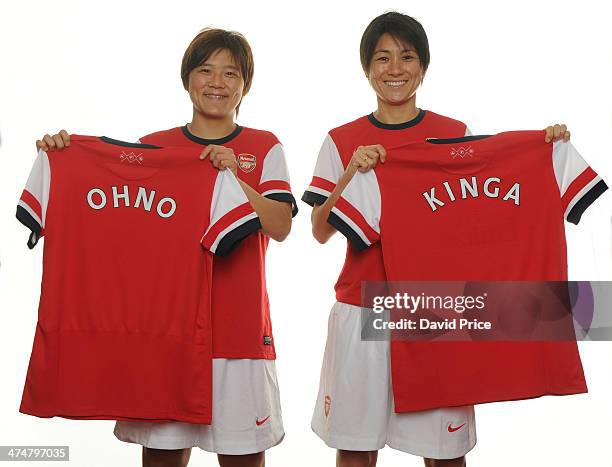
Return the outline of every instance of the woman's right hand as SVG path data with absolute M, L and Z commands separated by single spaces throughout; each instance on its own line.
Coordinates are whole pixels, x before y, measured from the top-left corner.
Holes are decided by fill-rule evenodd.
M 353 173 L 357 171 L 364 173 L 374 168 L 377 164 L 379 160 L 384 164 L 386 157 L 386 152 L 383 146 L 377 143 L 376 145 L 360 146 L 354 151 L 352 158 L 347 168 L 349 170 L 353 172 Z
M 60 150 L 70 146 L 70 136 L 66 130 L 62 130 L 57 134 L 51 136 L 47 134 L 40 140 L 36 140 L 36 146 L 37 150 L 49 151 Z

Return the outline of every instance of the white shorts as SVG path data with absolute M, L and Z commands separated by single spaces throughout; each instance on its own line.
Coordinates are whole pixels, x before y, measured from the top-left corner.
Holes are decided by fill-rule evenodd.
M 321 375 L 319 392 L 312 420 L 312 430 L 329 446 L 337 449 L 357 451 L 371 451 L 380 449 L 387 445 L 395 449 L 420 456 L 435 459 L 450 459 L 463 456 L 476 445 L 475 419 L 473 406 L 440 409 L 398 414 L 394 412 L 390 367 L 390 341 L 361 341 L 361 307 L 338 302 L 332 308 L 329 319 L 327 340 Z
M 280 443 L 284 436 L 279 394 L 274 360 L 256 359 L 213 359 L 213 404 L 211 425 L 202 425 L 179 422 L 138 422 L 118 421 L 115 426 L 114 433 L 119 440 L 157 449 L 179 449 L 195 447 L 218 454 L 241 455 L 261 452 Z

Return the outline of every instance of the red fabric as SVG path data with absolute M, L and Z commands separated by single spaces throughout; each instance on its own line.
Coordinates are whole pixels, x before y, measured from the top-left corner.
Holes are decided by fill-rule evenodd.
M 428 137 L 461 137 L 465 135 L 466 125 L 461 122 L 435 113 L 427 110 L 422 121 L 413 126 L 403 129 L 385 129 L 374 126 L 366 116 L 330 131 L 331 136 L 339 152 L 344 167 L 346 168 L 358 146 L 380 144 L 385 148 L 412 141 L 421 140 Z M 382 281 L 386 280 L 380 245 L 376 244 L 364 251 L 358 251 L 348 242 L 345 262 L 335 285 L 336 297 L 338 301 L 359 306 L 361 302 L 361 281 Z
M 387 277 L 392 280 L 567 280 L 567 262 L 563 210 L 552 164 L 552 144 L 544 144 L 544 133 L 539 131 L 506 133 L 477 141 L 441 145 L 415 144 L 391 150 L 388 163 L 376 170 L 384 208 L 380 226 Z M 450 342 L 416 343 L 393 341 L 391 348 L 393 385 L 396 411 L 403 412 L 504 400 L 524 399 L 549 394 L 573 394 L 587 391 L 576 342 Z M 462 199 L 458 181 L 462 176 L 470 180 L 473 175 L 478 179 L 479 196 Z M 489 177 L 500 177 L 499 197 L 486 197 L 483 192 L 483 183 Z M 423 195 L 436 187 L 436 196 L 446 204 L 433 211 Z M 515 183 L 520 183 L 520 205 L 502 198 Z M 471 147 L 475 153 L 466 159 L 453 158 L 452 150 L 458 146 Z M 450 185 L 457 200 L 451 201 L 442 184 L 446 180 Z M 579 178 L 584 185 L 591 179 Z
M 156 149 L 130 148 L 101 142 L 98 138 L 75 136 L 66 151 L 48 153 L 51 174 L 50 199 L 47 209 L 43 263 L 44 270 L 37 327 L 20 410 L 24 413 L 45 417 L 58 416 L 73 418 L 131 420 L 173 420 L 206 424 L 211 422 L 212 375 L 211 294 L 212 255 L 201 247 L 200 240 L 209 225 L 213 191 L 218 173 L 212 166 L 199 161 L 199 151 L 187 148 Z M 157 191 L 150 210 L 134 206 L 139 187 Z M 156 205 L 164 197 L 171 197 L 177 205 L 174 214 L 166 219 L 158 215 Z M 106 193 L 106 206 L 95 210 L 88 204 L 87 195 L 95 187 Z M 129 208 L 121 198 L 116 209 L 113 202 L 112 186 L 117 186 L 120 194 L 128 186 Z M 131 162 L 121 156 L 130 151 L 143 157 Z M 100 204 L 101 196 L 95 195 L 95 202 Z
M 213 326 L 213 357 L 218 358 L 257 358 L 276 359 L 265 276 L 265 256 L 269 239 L 259 231 L 245 239 L 227 258 L 215 257 L 213 261 L 214 270 L 212 300 Z M 256 164 L 255 168 L 249 172 L 238 170 L 238 177 L 259 192 L 264 160 L 268 152 L 278 141 L 274 135 L 268 132 L 243 127 L 239 134 L 230 140 L 221 144 L 232 149 L 236 155 L 244 153 L 255 156 Z M 192 140 L 185 133 L 185 129 L 179 127 L 151 134 L 140 139 L 144 143 L 159 145 L 185 146 L 203 149 L 205 145 Z M 284 185 L 275 188 L 287 189 Z M 269 336 L 272 340 L 267 340 L 264 336 Z

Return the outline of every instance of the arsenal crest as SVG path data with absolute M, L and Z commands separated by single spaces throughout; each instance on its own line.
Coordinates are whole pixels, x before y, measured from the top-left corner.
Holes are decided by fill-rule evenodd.
M 243 172 L 248 173 L 253 171 L 256 167 L 256 156 L 249 154 L 244 153 L 238 155 L 237 162 L 238 166 Z
M 325 417 L 327 418 L 329 415 L 331 403 L 331 396 L 327 395 L 326 395 L 324 399 L 324 409 Z

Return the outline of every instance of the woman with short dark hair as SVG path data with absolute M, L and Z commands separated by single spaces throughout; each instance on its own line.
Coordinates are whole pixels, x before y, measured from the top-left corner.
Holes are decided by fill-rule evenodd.
M 376 466 L 377 451 L 386 445 L 398 450 L 424 457 L 426 466 L 465 466 L 465 454 L 475 446 L 476 438 L 473 407 L 457 407 L 410 413 L 395 413 L 391 383 L 389 341 L 361 341 L 361 281 L 386 281 L 380 242 L 360 252 L 348 242 L 345 264 L 335 286 L 337 302 L 331 310 L 319 391 L 311 427 L 329 446 L 337 449 L 337 465 L 341 467 Z M 375 18 L 364 31 L 360 46 L 360 57 L 363 71 L 377 97 L 377 108 L 374 112 L 329 131 L 319 152 L 313 180 L 302 199 L 312 206 L 312 234 L 318 242 L 325 243 L 337 230 L 327 222 L 333 207 L 356 172 L 367 172 L 386 160 L 386 148 L 429 137 L 450 138 L 469 135 L 465 123 L 416 107 L 416 93 L 426 74 L 430 60 L 428 38 L 421 24 L 412 17 L 396 12 L 389 12 Z M 547 128 L 546 139 L 570 137 L 563 124 Z M 405 241 L 411 241 L 408 232 Z
M 200 425 L 177 422 L 116 422 L 115 435 L 121 440 L 143 445 L 143 467 L 172 466 L 186 466 L 193 446 L 217 453 L 221 467 L 263 467 L 265 450 L 280 443 L 284 436 L 275 363 L 275 352 L 265 280 L 265 255 L 269 239 L 283 241 L 290 232 L 292 216 L 298 212 L 290 190 L 288 173 L 282 146 L 274 134 L 238 125 L 234 122 L 243 97 L 249 92 L 254 72 L 254 63 L 250 45 L 240 33 L 210 28 L 201 31 L 186 48 L 181 67 L 181 79 L 193 105 L 192 120 L 185 125 L 154 133 L 140 138 L 140 142 L 160 146 L 195 146 L 203 149 L 201 158 L 208 159 L 217 169 L 233 171 L 261 222 L 261 230 L 250 236 L 226 258 L 214 258 L 212 290 L 213 393 L 212 425 Z M 36 146 L 45 150 L 61 149 L 70 144 L 69 134 L 63 131 L 53 137 L 46 135 Z

